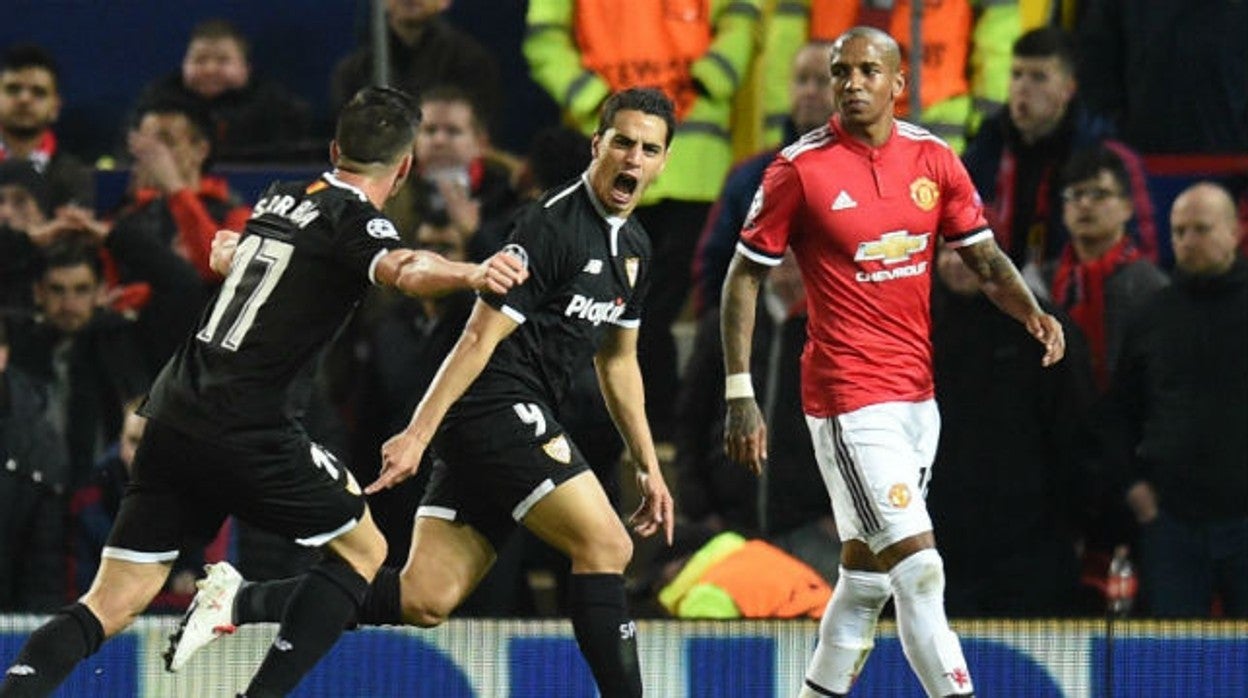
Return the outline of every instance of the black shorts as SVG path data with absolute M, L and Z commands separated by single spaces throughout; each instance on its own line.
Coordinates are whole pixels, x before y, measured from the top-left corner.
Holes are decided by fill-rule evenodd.
M 483 416 L 444 424 L 434 441 L 433 473 L 416 515 L 462 522 L 470 525 L 488 539 L 497 551 L 507 536 L 541 498 L 572 477 L 590 469 L 586 460 L 548 409 L 535 402 L 515 406 L 509 405 Z
M 136 562 L 173 561 L 182 547 L 198 547 L 212 540 L 228 514 L 309 547 L 322 545 L 356 526 L 365 512 L 365 500 L 353 476 L 334 456 L 296 429 L 255 432 L 215 441 L 205 441 L 151 419 L 148 424 L 134 460 L 132 478 L 123 497 L 119 513 L 108 540 L 104 556 Z

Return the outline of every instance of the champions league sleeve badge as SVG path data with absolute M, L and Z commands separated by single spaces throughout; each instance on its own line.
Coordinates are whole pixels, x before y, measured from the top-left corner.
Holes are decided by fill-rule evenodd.
M 370 219 L 366 225 L 366 230 L 367 234 L 374 238 L 381 239 L 391 239 L 398 240 L 399 236 L 395 227 L 389 219 L 382 217 Z
M 516 258 L 521 262 L 523 267 L 527 270 L 529 266 L 529 256 L 524 247 L 516 243 L 509 243 L 503 247 L 501 251 L 510 255 Z

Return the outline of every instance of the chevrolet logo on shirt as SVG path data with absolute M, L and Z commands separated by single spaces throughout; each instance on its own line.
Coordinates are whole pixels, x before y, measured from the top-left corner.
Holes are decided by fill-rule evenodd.
M 854 259 L 858 261 L 881 261 L 885 264 L 894 264 L 905 261 L 912 255 L 926 249 L 930 233 L 912 235 L 907 231 L 894 231 L 882 235 L 878 240 L 860 243 Z

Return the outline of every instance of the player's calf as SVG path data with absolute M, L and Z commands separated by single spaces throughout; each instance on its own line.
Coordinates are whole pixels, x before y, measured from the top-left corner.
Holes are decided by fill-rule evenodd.
M 892 592 L 888 574 L 845 569 L 841 567 L 836 588 L 820 623 L 819 641 L 808 665 L 805 684 L 800 698 L 846 695 L 853 685 L 873 648 L 878 617 Z
M 638 698 L 643 695 L 636 646 L 636 627 L 628 612 L 623 575 L 617 574 L 573 574 L 570 578 L 570 593 L 571 619 L 578 644 L 590 667 L 603 698 Z
M 3 682 L 0 686 L 0 696 L 11 698 L 41 697 L 51 694 L 68 676 L 79 662 L 97 651 L 104 640 L 104 630 L 98 618 L 83 603 L 76 603 L 63 609 L 45 624 L 32 633 L 14 661 L 8 668 Z
M 919 551 L 903 559 L 890 570 L 889 575 L 895 599 L 898 631 L 906 657 L 929 695 L 938 697 L 949 696 L 969 696 L 973 694 L 973 685 L 957 636 L 950 628 L 945 614 L 943 597 L 945 584 L 942 558 L 935 549 L 928 548 Z

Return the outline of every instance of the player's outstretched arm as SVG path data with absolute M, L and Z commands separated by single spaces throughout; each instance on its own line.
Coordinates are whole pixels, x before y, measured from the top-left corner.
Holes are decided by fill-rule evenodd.
M 461 290 L 472 290 L 502 295 L 513 286 L 522 283 L 528 276 L 524 263 L 508 253 L 499 252 L 480 264 L 453 262 L 435 253 L 422 250 L 395 250 L 386 254 L 378 264 L 375 273 L 378 283 L 395 287 L 406 294 L 419 297 L 434 297 Z
M 645 413 L 644 387 L 637 359 L 637 329 L 617 328 L 608 333 L 607 339 L 595 356 L 595 367 L 605 403 L 637 467 L 638 486 L 643 499 L 638 509 L 628 520 L 638 534 L 647 537 L 663 529 L 668 544 L 672 544 L 674 532 L 674 503 L 661 471 Z
M 723 345 L 725 372 L 729 382 L 725 395 L 727 406 L 724 437 L 726 454 L 733 460 L 746 466 L 756 474 L 760 474 L 767 454 L 766 428 L 762 414 L 754 397 L 749 375 L 749 369 L 758 293 L 768 268 L 737 253 L 732 260 L 723 286 L 721 306 L 721 340 Z
M 516 321 L 478 299 L 459 339 L 445 359 L 415 411 L 411 420 L 405 429 L 392 437 L 382 445 L 382 466 L 378 478 L 364 489 L 367 494 L 372 494 L 400 483 L 416 473 L 423 454 L 450 406 L 459 399 L 483 370 L 498 344 L 518 326 Z
M 983 281 L 983 291 L 1000 309 L 1023 324 L 1031 335 L 1046 348 L 1041 364 L 1048 367 L 1063 359 L 1065 351 L 1064 332 L 1060 323 L 1055 317 L 1043 311 L 1015 266 L 992 238 L 978 243 L 956 249 L 964 261 Z

